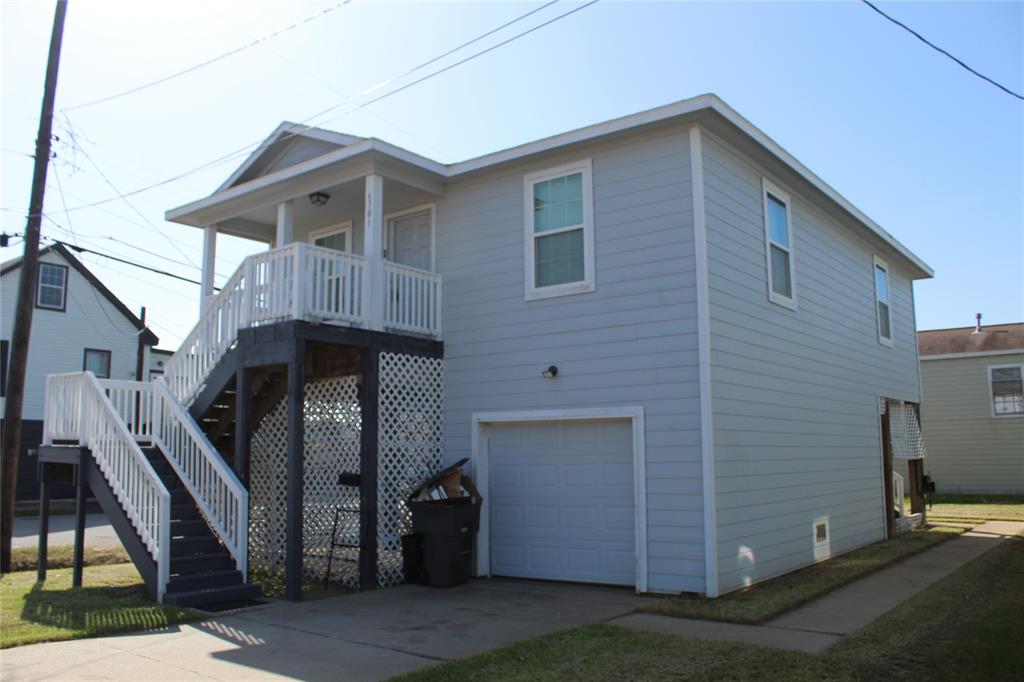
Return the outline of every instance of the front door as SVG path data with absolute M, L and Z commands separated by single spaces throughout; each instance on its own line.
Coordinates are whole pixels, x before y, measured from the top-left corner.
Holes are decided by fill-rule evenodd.
M 433 268 L 432 257 L 432 209 L 406 213 L 388 220 L 388 260 L 430 272 Z

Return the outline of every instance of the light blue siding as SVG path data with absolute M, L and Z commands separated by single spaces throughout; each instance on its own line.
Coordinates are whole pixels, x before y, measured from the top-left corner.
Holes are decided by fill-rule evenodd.
M 688 139 L 686 129 L 676 128 L 629 137 L 505 169 L 452 185 L 437 206 L 437 268 L 444 278 L 444 329 L 446 364 L 446 439 L 449 460 L 470 455 L 470 416 L 476 412 L 639 405 L 645 408 L 646 431 L 649 588 L 655 592 L 704 591 L 703 536 L 697 366 L 695 272 Z M 524 295 L 524 175 L 591 157 L 593 162 L 596 292 L 527 302 Z M 560 368 L 557 379 L 543 379 L 540 373 L 552 363 Z
M 841 224 L 807 199 L 808 189 L 789 174 L 767 177 L 791 195 L 796 312 L 768 301 L 762 193 L 764 171 L 724 141 L 704 131 L 703 158 L 707 224 L 719 586 L 722 593 L 814 562 L 813 523 L 818 517 L 829 516 L 831 555 L 883 538 L 884 518 L 878 402 L 880 396 L 919 401 L 912 283 L 899 258 L 867 240 L 858 226 Z M 876 326 L 872 255 L 886 259 L 890 268 L 894 348 L 879 345 Z

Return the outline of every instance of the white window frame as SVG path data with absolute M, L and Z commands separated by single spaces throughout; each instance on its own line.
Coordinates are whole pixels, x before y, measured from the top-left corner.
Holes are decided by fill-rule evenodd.
M 1022 381 L 1024 381 L 1024 363 L 1010 363 L 1012 364 L 991 365 L 987 366 L 988 399 L 990 404 L 990 411 L 992 418 L 999 419 L 1024 417 L 1024 414 L 997 414 L 995 410 L 995 397 L 993 394 L 993 385 L 992 372 L 996 369 L 1004 369 L 1017 368 L 1021 370 Z
M 395 238 L 393 220 L 409 215 L 429 211 L 431 239 L 430 252 L 430 272 L 436 272 L 436 203 L 426 203 L 384 215 L 385 233 L 385 258 L 389 260 L 395 249 Z
M 796 263 L 792 224 L 793 205 L 789 194 L 766 178 L 762 177 L 762 204 L 765 241 L 765 249 L 767 281 L 767 289 L 769 301 L 793 311 L 797 311 Z M 782 249 L 788 254 L 791 292 L 791 296 L 787 297 L 774 291 L 772 284 L 772 272 L 771 249 L 772 245 Z M 786 205 L 788 247 L 772 241 L 769 221 L 768 198 L 769 193 Z
M 346 233 L 346 243 L 347 247 L 344 253 L 353 253 L 352 229 L 353 225 L 353 221 L 346 221 L 341 223 L 335 224 L 314 230 L 311 230 L 308 234 L 308 243 L 315 246 L 315 240 L 341 233 Z M 317 247 L 321 249 L 326 247 Z
M 874 254 L 872 261 L 872 268 L 871 272 L 874 295 L 874 302 L 876 321 L 876 327 L 878 342 L 882 345 L 892 348 L 894 345 L 894 320 L 892 298 L 893 291 L 891 273 L 886 261 Z M 880 299 L 877 284 L 877 278 L 876 269 L 881 269 L 885 272 L 888 297 L 887 303 L 889 315 L 889 330 L 890 336 L 887 338 L 882 335 L 882 330 L 879 306 Z
M 40 261 L 37 276 L 37 286 L 35 307 L 40 309 L 61 312 L 66 312 L 70 272 L 70 268 L 66 265 L 50 262 Z M 42 283 L 42 271 L 44 267 L 50 267 L 57 268 L 63 271 L 64 275 L 61 305 L 59 306 L 46 305 L 41 302 L 41 296 L 44 286 Z M 50 285 L 44 285 L 48 288 L 57 288 Z
M 525 267 L 525 300 L 530 301 L 595 291 L 594 225 L 592 163 L 590 158 L 573 163 L 529 174 L 524 177 L 524 226 L 525 236 L 524 245 Z M 539 287 L 535 286 L 536 282 L 535 259 L 535 238 L 581 229 L 579 224 L 535 234 L 534 223 L 533 187 L 536 183 L 572 174 L 580 171 L 582 175 L 584 279 L 579 281 Z

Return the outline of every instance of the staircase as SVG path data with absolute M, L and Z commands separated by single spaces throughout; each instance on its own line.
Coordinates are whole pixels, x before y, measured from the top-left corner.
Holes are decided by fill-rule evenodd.
M 158 448 L 145 448 L 143 453 L 170 494 L 170 575 L 166 587 L 164 603 L 187 607 L 241 600 L 260 595 L 258 586 L 246 584 L 244 575 L 236 568 L 232 557 L 203 519 L 199 508 L 185 486 Z

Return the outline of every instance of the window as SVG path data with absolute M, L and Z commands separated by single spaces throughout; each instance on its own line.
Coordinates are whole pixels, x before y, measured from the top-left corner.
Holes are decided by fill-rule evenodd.
M 993 417 L 1024 416 L 1024 375 L 1024 365 L 1004 365 L 1002 366 L 992 366 L 988 368 Z
M 796 310 L 795 277 L 793 264 L 792 231 L 791 213 L 789 196 L 767 180 L 763 180 L 763 205 L 765 229 L 769 301 Z
M 111 352 L 106 350 L 89 349 L 85 349 L 84 354 L 83 370 L 93 372 L 97 378 L 110 378 L 111 374 Z
M 351 245 L 349 241 L 351 222 L 346 223 L 329 227 L 319 230 L 311 232 L 309 236 L 310 242 L 316 246 L 346 252 L 351 251 Z
M 594 291 L 594 252 L 591 162 L 586 161 L 526 176 L 525 181 L 526 245 L 526 300 Z
M 876 256 L 873 260 L 873 265 L 878 337 L 879 342 L 885 345 L 892 346 L 892 328 L 890 294 L 890 290 L 887 264 Z
M 40 263 L 36 307 L 47 309 L 62 311 L 66 310 L 66 292 L 68 268 L 66 266 L 49 263 Z

